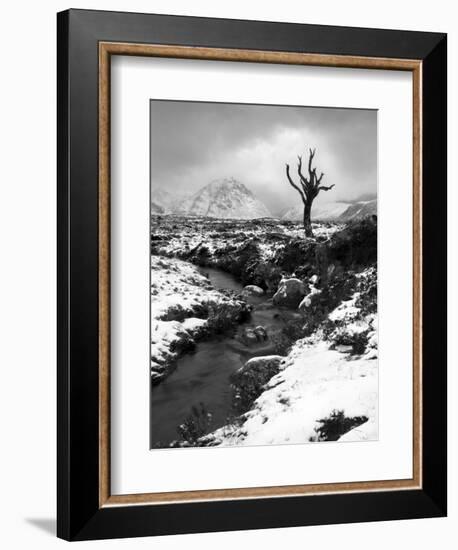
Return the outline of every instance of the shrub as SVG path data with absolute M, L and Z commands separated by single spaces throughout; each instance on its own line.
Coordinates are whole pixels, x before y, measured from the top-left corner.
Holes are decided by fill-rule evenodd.
M 352 354 L 360 355 L 365 352 L 368 341 L 369 326 L 366 330 L 359 332 L 349 332 L 345 326 L 339 327 L 331 334 L 331 339 L 334 343 L 334 345 L 352 346 Z
M 364 314 L 377 313 L 377 270 L 375 266 L 365 272 L 365 276 L 360 277 L 358 282 L 357 289 L 360 295 L 356 304 L 358 308 L 359 306 Z
M 255 267 L 252 272 L 252 279 L 251 284 L 254 284 L 268 291 L 275 291 L 282 277 L 282 270 L 277 266 L 270 262 L 266 261 L 267 262 L 259 262 Z
M 208 304 L 208 317 L 207 324 L 208 330 L 212 333 L 222 333 L 234 328 L 234 325 L 243 321 L 249 316 L 249 309 L 245 302 L 223 302 L 212 303 Z
M 171 352 L 176 352 L 177 354 L 181 354 L 195 350 L 196 342 L 187 331 L 183 330 L 178 332 L 177 333 L 177 339 L 171 342 L 169 348 Z
M 267 356 L 265 357 L 256 357 L 251 359 L 241 368 L 232 374 L 230 378 L 233 390 L 233 403 L 234 409 L 238 412 L 245 412 L 249 409 L 262 392 L 265 384 L 275 375 L 279 372 L 281 362 L 284 357 L 278 356 Z
M 279 268 L 288 273 L 295 273 L 303 277 L 313 274 L 315 259 L 315 252 L 316 244 L 310 240 L 295 238 L 286 243 L 285 246 L 278 249 L 274 257 L 274 262 Z M 297 273 L 298 269 L 300 269 L 301 273 Z
M 189 311 L 185 310 L 180 304 L 175 304 L 177 305 L 172 306 L 164 313 L 160 317 L 161 320 L 168 321 L 177 321 L 181 322 L 189 316 Z
M 369 419 L 365 416 L 345 417 L 343 410 L 333 410 L 329 417 L 323 418 L 317 421 L 321 424 L 318 428 L 315 428 L 316 437 L 310 439 L 313 441 L 336 441 L 343 435 L 352 429 L 365 423 Z
M 206 266 L 208 263 L 210 259 L 210 252 L 207 246 L 202 245 L 197 249 L 195 257 L 195 263 L 198 265 L 202 266 Z
M 210 429 L 212 421 L 212 415 L 202 401 L 198 405 L 191 406 L 191 411 L 182 424 L 177 427 L 177 432 L 183 441 L 192 445 L 196 444 L 198 439 L 207 433 Z
M 238 251 L 233 259 L 232 273 L 239 278 L 244 285 L 252 283 L 253 272 L 260 259 L 260 253 L 258 245 L 254 239 L 251 239 L 246 241 Z
M 271 339 L 274 345 L 275 353 L 281 355 L 287 355 L 289 352 L 292 345 L 298 340 L 305 336 L 304 319 L 299 317 L 295 319 L 286 318 L 280 313 L 279 315 L 284 324 L 281 330 L 272 337 Z
M 316 296 L 311 305 L 307 310 L 307 315 L 305 321 L 305 331 L 307 335 L 312 334 L 321 324 L 327 334 L 331 332 L 336 325 L 327 320 L 328 314 L 332 311 L 343 301 L 349 300 L 355 292 L 356 282 L 355 276 L 350 272 L 345 273 L 338 271 L 329 279 L 327 285 L 323 287 L 322 292 Z
M 377 225 L 376 221 L 370 218 L 365 219 L 349 223 L 345 229 L 333 235 L 332 239 L 328 246 L 328 258 L 330 263 L 339 262 L 344 268 L 351 268 L 364 267 L 377 262 Z

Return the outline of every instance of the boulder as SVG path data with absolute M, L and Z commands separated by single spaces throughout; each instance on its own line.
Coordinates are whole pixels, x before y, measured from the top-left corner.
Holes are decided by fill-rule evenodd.
M 264 295 L 264 291 L 261 287 L 254 285 L 248 285 L 243 288 L 243 289 L 241 293 L 243 296 L 254 296 L 258 297 Z
M 244 330 L 238 339 L 247 345 L 252 345 L 267 340 L 268 337 L 266 329 L 262 326 L 258 326 L 254 328 L 249 327 Z
M 270 355 L 253 358 L 247 361 L 245 365 L 232 374 L 231 381 L 234 391 L 234 403 L 237 409 L 241 412 L 247 411 L 262 392 L 263 386 L 274 376 L 280 371 L 281 363 L 284 358 L 278 355 Z
M 253 329 L 250 328 L 246 328 L 240 338 L 244 344 L 249 345 L 255 344 L 259 341 Z
M 261 326 L 257 326 L 253 331 L 259 341 L 264 341 L 268 339 L 267 331 L 266 331 L 265 327 Z
M 273 303 L 277 306 L 286 307 L 294 309 L 298 307 L 299 304 L 307 293 L 306 285 L 302 281 L 296 278 L 281 279 L 277 292 L 273 295 Z

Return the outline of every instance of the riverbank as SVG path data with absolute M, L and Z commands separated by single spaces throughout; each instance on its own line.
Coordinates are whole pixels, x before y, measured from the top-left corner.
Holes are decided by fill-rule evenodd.
M 376 319 L 371 317 L 368 321 L 369 333 L 367 346 L 362 354 L 356 355 L 338 350 L 332 342 L 322 340 L 317 336 L 298 340 L 279 366 L 280 372 L 272 377 L 263 387 L 259 397 L 254 400 L 249 410 L 234 421 L 201 438 L 199 444 L 205 446 L 228 446 L 286 444 L 322 441 L 365 441 L 378 439 L 378 368 L 376 338 Z
M 221 427 L 240 414 L 235 405 L 231 376 L 251 358 L 275 353 L 280 340 L 280 335 L 289 319 L 300 317 L 296 312 L 281 311 L 274 306 L 269 295 L 243 293 L 243 287 L 233 276 L 223 271 L 210 268 L 199 268 L 178 260 L 170 263 L 167 257 L 161 263 L 157 257 L 154 262 L 154 269 L 170 269 L 170 265 L 175 265 L 186 284 L 198 285 L 197 290 L 186 285 L 187 301 L 192 297 L 192 307 L 179 303 L 186 311 L 192 311 L 196 300 L 200 307 L 208 299 L 220 299 L 227 291 L 236 302 L 241 296 L 250 309 L 249 315 L 238 321 L 223 333 L 208 333 L 194 339 L 195 345 L 174 357 L 173 367 L 153 387 L 151 393 L 151 418 L 150 427 L 152 447 L 166 447 L 172 444 L 180 444 L 177 429 L 192 414 L 193 408 L 202 404 L 212 417 L 201 429 L 208 431 Z M 169 302 L 163 297 L 155 307 L 155 313 L 164 316 L 168 305 L 176 317 L 177 296 L 171 291 Z M 162 277 L 167 288 L 176 283 L 169 273 L 164 273 L 158 278 L 156 270 L 153 274 L 157 284 Z M 182 337 L 184 325 L 194 321 L 189 317 L 180 322 L 172 321 L 180 327 Z M 206 320 L 200 318 L 201 327 L 205 328 Z M 167 349 L 168 341 L 162 340 L 161 344 Z M 170 321 L 164 323 L 170 325 Z
M 194 266 L 186 262 L 176 259 L 151 256 L 151 381 L 153 385 L 160 383 L 173 371 L 180 356 L 194 349 L 197 341 L 228 330 L 248 317 L 250 308 L 244 300 L 238 299 L 230 289 L 224 292 L 215 289 L 207 278 Z

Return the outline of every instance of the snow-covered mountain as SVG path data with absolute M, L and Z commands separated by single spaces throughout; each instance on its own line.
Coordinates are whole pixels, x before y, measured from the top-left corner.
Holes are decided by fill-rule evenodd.
M 250 219 L 266 217 L 271 217 L 271 214 L 265 205 L 242 183 L 232 177 L 215 180 L 205 186 L 188 198 L 183 200 L 174 210 L 173 214 L 178 214 L 192 216 L 202 216 L 227 219 Z
M 361 219 L 371 215 L 377 215 L 377 199 L 373 199 L 366 201 L 359 201 L 349 205 L 347 209 L 339 216 L 338 221 L 348 221 L 357 219 Z
M 348 207 L 350 203 L 337 202 L 333 202 L 322 205 L 313 204 L 311 216 L 312 220 L 323 221 L 333 220 L 339 218 L 345 211 Z M 298 204 L 290 208 L 283 214 L 282 219 L 295 221 L 302 220 L 303 214 L 303 205 L 299 202 Z
M 312 211 L 311 215 L 312 221 L 339 221 L 344 222 L 356 219 L 360 219 L 370 215 L 377 214 L 377 199 L 372 199 L 374 200 L 349 202 L 333 202 L 322 205 L 312 205 Z M 283 215 L 281 219 L 295 221 L 302 220 L 303 214 L 303 207 L 301 202 L 286 211 Z
M 164 215 L 173 213 L 180 198 L 165 190 L 160 188 L 155 188 L 153 187 L 151 191 L 151 213 L 158 215 Z

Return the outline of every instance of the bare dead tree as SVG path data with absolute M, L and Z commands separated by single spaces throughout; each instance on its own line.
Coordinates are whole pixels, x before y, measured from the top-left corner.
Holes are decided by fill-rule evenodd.
M 299 185 L 295 183 L 290 174 L 290 168 L 289 164 L 286 164 L 286 174 L 289 182 L 292 187 L 297 190 L 301 198 L 303 205 L 303 223 L 306 237 L 312 237 L 313 235 L 311 220 L 311 209 L 313 201 L 318 195 L 320 191 L 328 191 L 334 187 L 334 185 L 328 186 L 320 185 L 324 175 L 322 172 L 318 178 L 316 168 L 312 167 L 313 161 L 315 154 L 315 149 L 309 149 L 308 172 L 308 177 L 305 177 L 302 171 L 302 157 L 298 155 L 298 165 L 297 170 L 299 178 Z

